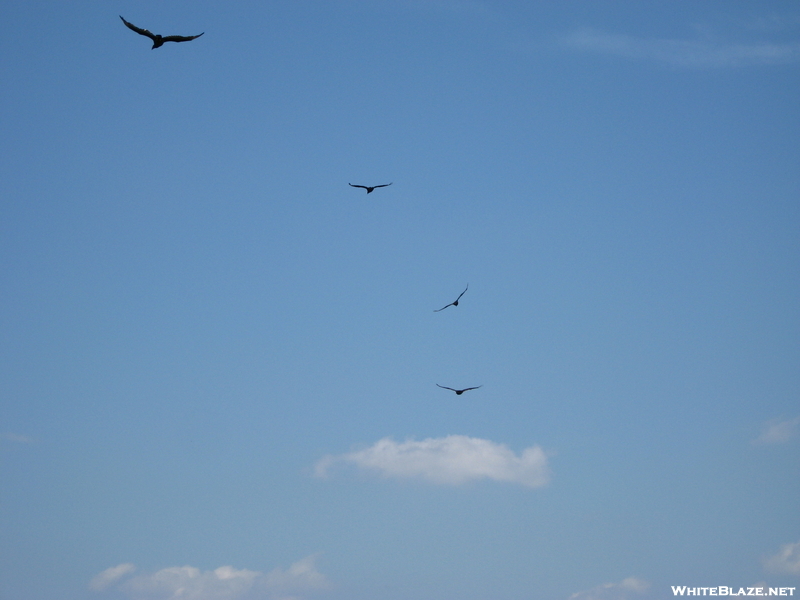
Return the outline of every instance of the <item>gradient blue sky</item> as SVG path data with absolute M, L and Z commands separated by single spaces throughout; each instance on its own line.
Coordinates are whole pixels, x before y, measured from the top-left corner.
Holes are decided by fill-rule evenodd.
M 0 595 L 5 600 L 667 600 L 671 586 L 800 586 L 800 6 L 795 2 L 507 2 L 442 0 L 42 2 L 35 0 L 0 5 L 0 385 Z M 156 33 L 206 34 L 197 41 L 157 48 L 122 25 L 119 15 Z M 394 184 L 368 195 L 346 184 Z M 484 386 L 459 396 L 435 386 Z M 434 314 L 468 285 L 460 305 Z

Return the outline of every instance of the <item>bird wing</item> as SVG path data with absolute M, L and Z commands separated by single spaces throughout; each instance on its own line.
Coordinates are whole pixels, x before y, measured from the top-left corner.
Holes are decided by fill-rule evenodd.
M 177 35 L 167 36 L 162 38 L 163 42 L 184 42 L 193 40 L 203 35 L 204 33 L 192 36 L 181 36 Z
M 447 308 L 448 307 L 453 305 L 453 303 L 451 303 L 439 309 L 434 310 L 433 312 L 439 312 Z
M 139 34 L 150 38 L 155 41 L 155 35 L 148 30 L 140 28 L 127 21 L 120 15 L 121 19 L 126 26 L 133 31 Z
M 449 390 L 456 392 L 458 391 L 454 389 L 449 387 L 443 386 L 442 386 L 437 383 L 436 385 L 441 388 Z
M 471 387 L 466 388 L 460 391 L 462 391 L 463 392 L 471 390 L 479 389 L 482 385 L 481 386 Z
M 385 184 L 373 186 L 373 188 L 377 188 L 386 187 L 392 185 L 393 182 L 392 182 L 388 184 Z
M 467 288 L 461 293 L 455 301 L 437 310 L 434 310 L 434 312 L 438 312 L 450 306 L 454 306 L 460 299 L 468 289 L 468 285 L 467 283 Z
M 367 186 L 360 185 L 356 185 L 349 183 L 350 186 L 358 188 L 368 189 Z

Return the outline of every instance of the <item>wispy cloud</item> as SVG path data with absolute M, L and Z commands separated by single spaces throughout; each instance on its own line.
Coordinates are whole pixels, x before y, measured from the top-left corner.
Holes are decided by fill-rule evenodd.
M 631 59 L 653 60 L 676 67 L 695 68 L 712 68 L 789 63 L 800 60 L 800 41 L 777 43 L 768 42 L 747 44 L 729 43 L 705 39 L 681 39 L 645 38 L 622 34 L 613 34 L 590 28 L 581 28 L 562 37 L 562 43 L 566 46 L 574 49 L 618 56 Z
M 314 554 L 294 563 L 286 570 L 277 568 L 264 576 L 263 584 L 267 589 L 280 594 L 303 592 L 328 589 L 332 586 L 327 577 L 316 570 L 315 562 L 318 555 Z
M 789 543 L 782 545 L 778 553 L 763 560 L 765 570 L 776 573 L 784 573 L 800 575 L 800 541 L 796 543 Z
M 123 577 L 135 571 L 137 567 L 130 563 L 125 563 L 107 569 L 95 576 L 89 583 L 89 588 L 94 591 L 102 591 L 106 589 Z
M 228 566 L 220 567 L 212 571 L 203 572 L 192 566 L 166 568 L 152 574 L 135 576 L 124 583 L 119 589 L 130 597 L 136 599 L 164 599 L 180 597 L 189 600 L 230 600 L 241 598 L 250 591 L 260 573 L 244 569 L 238 570 Z
M 755 444 L 779 444 L 786 443 L 797 435 L 800 428 L 800 416 L 793 419 L 785 420 L 776 419 L 769 421 L 762 426 L 762 432 L 759 437 L 752 441 Z
M 3 440 L 16 443 L 22 443 L 26 444 L 33 443 L 33 439 L 29 437 L 22 435 L 7 432 L 5 433 L 0 433 L 0 440 Z
M 624 600 L 642 598 L 649 588 L 650 584 L 643 580 L 633 577 L 629 577 L 618 583 L 608 583 L 597 586 L 591 589 L 574 593 L 569 598 L 569 600 Z
M 316 465 L 315 474 L 322 477 L 328 475 L 331 468 L 338 463 L 352 463 L 362 468 L 378 472 L 384 477 L 405 478 L 421 478 L 434 483 L 454 485 L 485 478 L 506 482 L 518 483 L 531 488 L 547 485 L 549 478 L 549 471 L 546 454 L 538 445 L 527 448 L 518 456 L 506 446 L 488 440 L 460 435 L 451 435 L 443 438 L 430 438 L 420 441 L 410 440 L 400 443 L 388 438 L 381 439 L 369 448 L 345 454 L 324 456 Z
M 286 570 L 277 568 L 268 573 L 224 566 L 211 571 L 205 571 L 189 566 L 165 568 L 154 573 L 138 575 L 121 580 L 137 568 L 128 563 L 107 569 L 93 578 L 88 587 L 97 592 L 113 592 L 134 600 L 165 600 L 177 598 L 184 600 L 243 600 L 247 599 L 282 600 L 297 600 L 314 592 L 329 589 L 331 585 L 327 577 L 317 571 L 315 565 L 316 554 L 295 562 Z

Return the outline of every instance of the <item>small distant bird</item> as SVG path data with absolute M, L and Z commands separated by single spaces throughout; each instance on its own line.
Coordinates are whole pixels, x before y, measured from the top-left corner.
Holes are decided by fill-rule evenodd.
M 160 35 L 153 34 L 148 30 L 140 28 L 127 21 L 120 15 L 120 17 L 125 25 L 134 32 L 150 38 L 153 42 L 152 50 L 161 46 L 166 42 L 184 42 L 193 40 L 203 35 L 204 32 L 198 35 L 192 36 L 182 36 L 174 35 L 165 37 Z
M 443 310 L 450 306 L 458 306 L 460 298 L 461 298 L 468 289 L 468 283 L 465 289 L 458 297 L 455 301 L 445 306 L 440 309 L 435 310 L 432 312 L 438 312 Z
M 385 187 L 392 185 L 393 181 L 392 183 L 386 184 L 373 186 L 369 187 L 371 186 L 356 185 L 349 183 L 350 186 L 358 188 L 362 188 L 365 189 L 367 194 L 371 193 L 374 189 L 378 188 Z
M 453 391 L 457 394 L 455 395 L 460 395 L 467 391 L 477 389 L 483 386 L 470 387 L 463 389 L 459 390 L 444 386 L 442 386 L 437 383 L 436 385 L 441 388 Z

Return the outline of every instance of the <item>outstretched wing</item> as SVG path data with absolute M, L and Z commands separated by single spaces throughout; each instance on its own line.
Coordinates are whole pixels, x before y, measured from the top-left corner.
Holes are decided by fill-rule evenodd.
M 437 383 L 436 385 L 441 388 L 444 389 L 450 390 L 456 392 L 458 392 L 459 391 L 452 388 L 444 386 L 442 386 Z
M 481 385 L 482 386 L 470 387 L 466 388 L 460 391 L 463 392 L 467 391 L 472 390 L 478 389 L 483 386 Z
M 442 309 L 435 310 L 432 312 L 439 312 L 450 306 L 456 306 L 461 297 L 462 297 L 467 290 L 468 289 L 468 285 L 467 283 L 467 288 L 461 293 L 455 301 L 441 308 Z
M 373 186 L 373 188 L 377 188 L 386 187 L 392 185 L 393 182 L 388 183 L 390 184 L 385 184 Z
M 453 305 L 453 303 L 451 303 L 439 309 L 434 310 L 433 312 L 439 312 L 447 308 L 448 307 Z
M 368 189 L 367 186 L 360 185 L 356 185 L 349 183 L 350 186 L 358 188 Z
M 139 34 L 147 37 L 154 41 L 156 36 L 148 30 L 140 28 L 127 21 L 120 15 L 121 19 L 126 26 L 133 31 Z
M 204 33 L 192 36 L 181 36 L 177 35 L 167 36 L 162 38 L 163 42 L 184 42 L 193 40 L 203 35 Z

